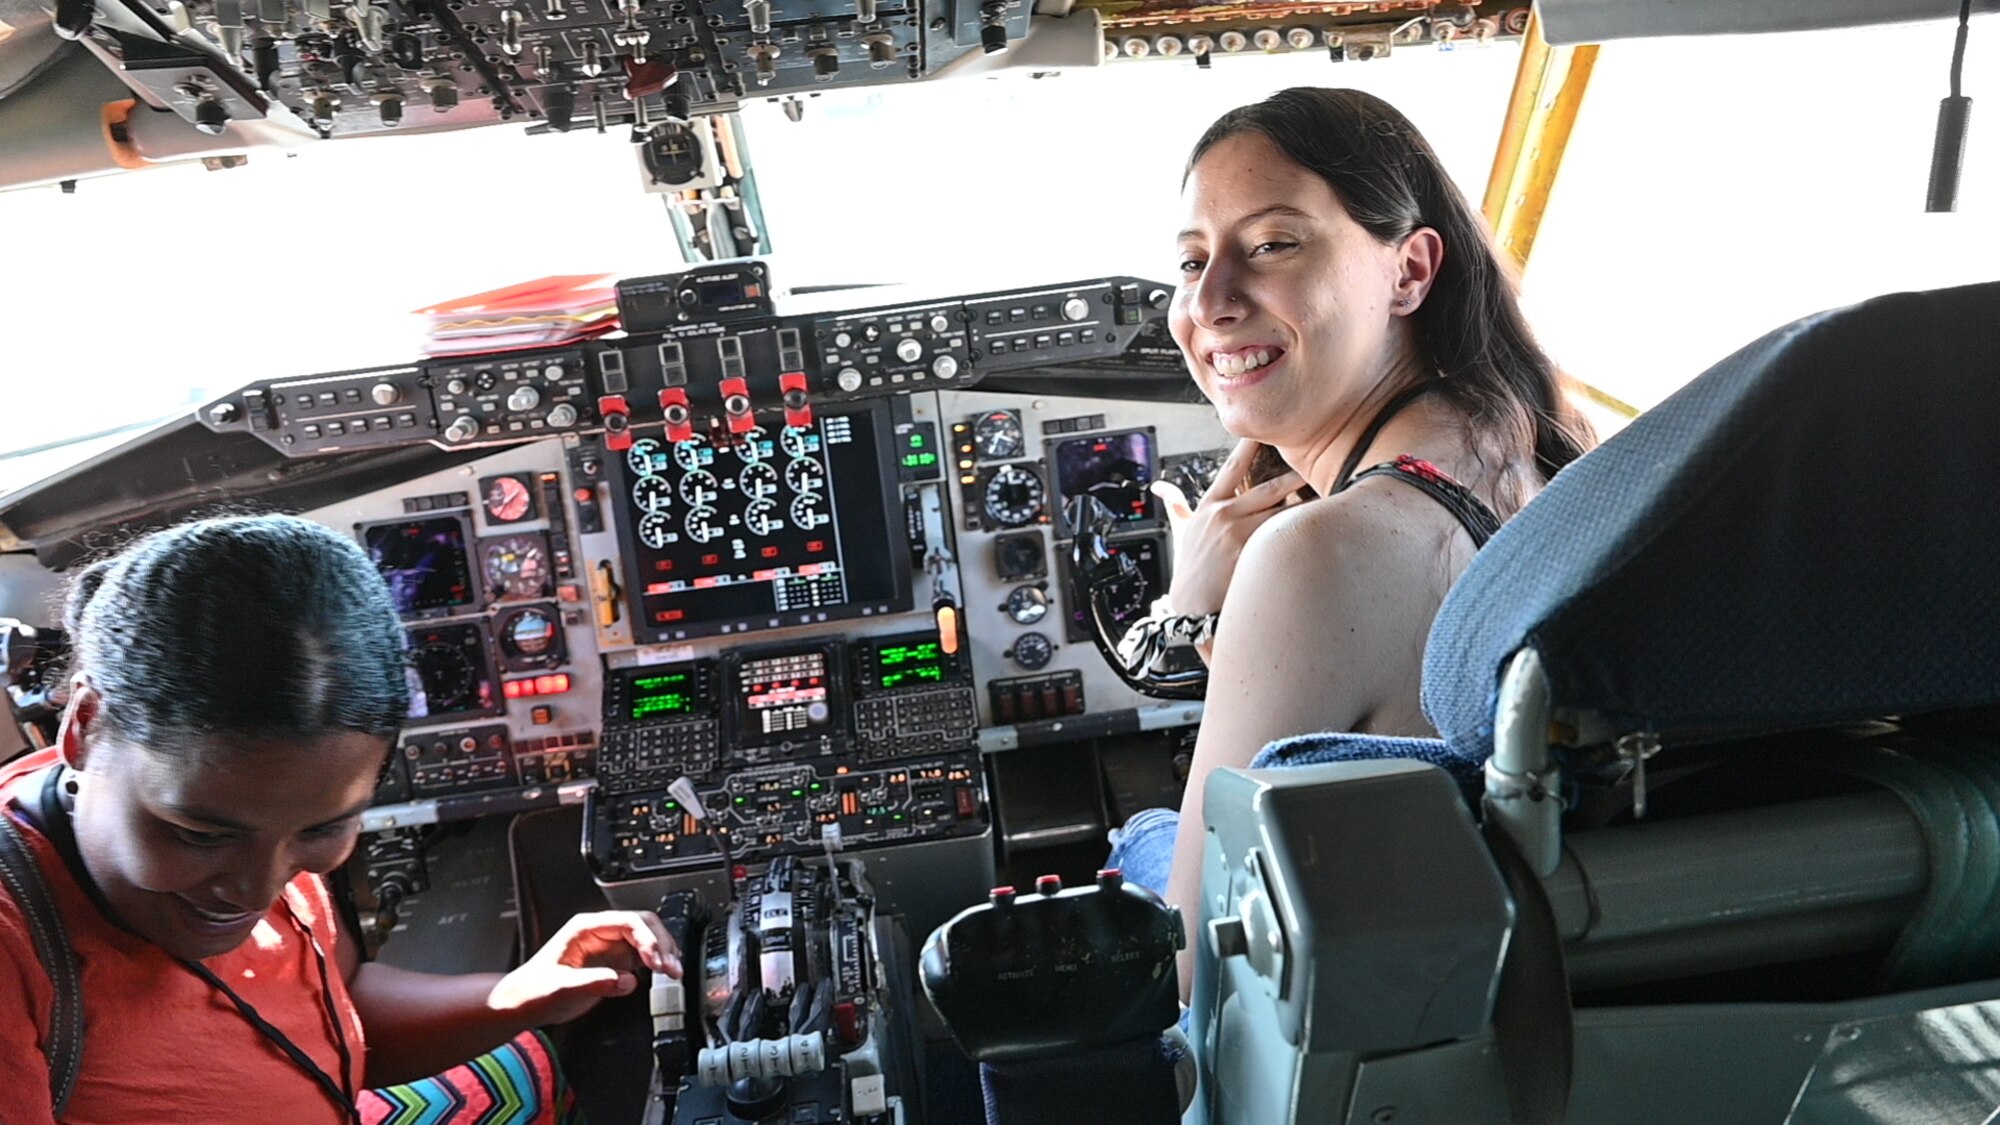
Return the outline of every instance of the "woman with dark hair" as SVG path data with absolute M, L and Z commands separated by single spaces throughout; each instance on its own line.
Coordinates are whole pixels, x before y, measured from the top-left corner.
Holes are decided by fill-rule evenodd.
M 74 584 L 66 618 L 77 660 L 57 746 L 0 769 L 0 959 L 0 1116 L 9 1125 L 116 1122 L 358 1122 L 384 1119 L 396 1107 L 365 1089 L 432 1075 L 506 1043 L 513 1052 L 464 1088 L 476 1092 L 509 1069 L 523 1080 L 514 1093 L 546 1100 L 535 1121 L 554 1120 L 554 1081 L 546 1045 L 516 1035 L 580 1015 L 603 997 L 632 991 L 646 969 L 679 975 L 677 951 L 656 917 L 616 912 L 579 916 L 522 966 L 504 975 L 437 977 L 361 961 L 355 936 L 345 932 L 322 877 L 346 860 L 409 705 L 401 626 L 376 569 L 356 544 L 300 518 L 270 516 L 203 521 L 157 533 L 87 570 Z M 64 1005 L 80 994 L 81 1020 Z
M 1558 372 L 1532 339 L 1487 231 L 1415 128 L 1388 104 L 1360 91 L 1295 88 L 1223 115 L 1194 146 L 1183 182 L 1187 220 L 1177 238 L 1180 281 L 1169 322 L 1194 380 L 1240 443 L 1197 508 L 1169 487 L 1160 489 L 1177 530 L 1169 618 L 1178 634 L 1210 642 L 1208 701 L 1180 816 L 1199 826 L 1205 777 L 1217 766 L 1244 766 L 1271 740 L 1320 730 L 1432 736 L 1418 699 L 1423 644 L 1447 590 L 1494 529 L 1591 444 L 1588 428 L 1563 400 Z M 1201 865 L 1200 832 L 1183 832 L 1174 843 L 1168 897 L 1194 920 Z M 1127 826 L 1120 857 L 1154 870 L 1171 826 L 1158 817 Z

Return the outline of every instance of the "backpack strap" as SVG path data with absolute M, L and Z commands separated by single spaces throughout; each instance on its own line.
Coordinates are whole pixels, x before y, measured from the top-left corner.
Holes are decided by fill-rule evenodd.
M 51 981 L 54 993 L 49 1036 L 44 1048 L 49 1067 L 52 1105 L 56 1116 L 61 1116 L 73 1091 L 80 1071 L 84 1027 L 81 970 L 52 896 L 26 837 L 4 807 L 0 807 L 0 882 L 23 911 L 38 956 Z

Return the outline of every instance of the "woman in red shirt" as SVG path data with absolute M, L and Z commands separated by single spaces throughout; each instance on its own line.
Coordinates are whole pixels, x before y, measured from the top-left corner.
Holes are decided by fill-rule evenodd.
M 524 965 L 505 975 L 433 976 L 362 961 L 333 909 L 321 877 L 345 861 L 409 703 L 401 625 L 372 563 L 354 543 L 321 526 L 291 517 L 252 517 L 193 523 L 152 535 L 79 577 L 66 616 L 77 659 L 57 747 L 0 770 L 0 809 L 27 843 L 80 968 L 84 1016 L 80 1067 L 71 1083 L 50 1083 L 56 991 L 24 907 L 0 887 L 0 1122 L 16 1125 L 134 1122 L 362 1122 L 363 1088 L 408 1081 L 463 1063 L 528 1029 L 577 1017 L 603 997 L 633 991 L 645 970 L 681 971 L 674 944 L 652 914 L 616 912 L 578 916 Z M 59 1112 L 51 1090 L 72 1086 Z

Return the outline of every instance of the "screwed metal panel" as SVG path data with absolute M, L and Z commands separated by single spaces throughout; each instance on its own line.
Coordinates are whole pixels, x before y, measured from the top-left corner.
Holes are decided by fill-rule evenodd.
M 1832 1028 L 1787 1125 L 1933 1125 L 1987 1122 L 2000 1107 L 2000 1000 L 1975 1003 L 1845 1022 Z

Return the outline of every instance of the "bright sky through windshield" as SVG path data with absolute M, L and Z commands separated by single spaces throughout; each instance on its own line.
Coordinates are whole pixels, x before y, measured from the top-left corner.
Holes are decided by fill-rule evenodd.
M 551 273 L 665 273 L 680 267 L 659 199 L 640 192 L 637 166 L 620 135 L 529 136 L 505 126 L 465 133 L 320 144 L 295 157 L 261 151 L 239 170 L 163 169 L 83 182 L 70 197 L 49 189 L 0 193 L 1 451 L 22 449 L 160 414 L 253 379 L 406 362 L 416 356 L 419 305 Z M 1935 108 L 1944 91 L 1952 25 L 1944 20 L 1912 27 L 1752 38 L 1621 43 L 1605 47 L 1526 282 L 1530 318 L 1566 370 L 1645 406 L 1757 334 L 1797 315 L 1887 290 L 2000 277 L 2000 127 L 1973 126 L 1958 216 L 1920 214 Z M 1019 76 L 827 93 L 795 124 L 766 102 L 744 111 L 783 286 L 900 280 L 965 291 L 1118 272 L 1170 280 L 1181 163 L 1191 142 L 1220 111 L 1291 84 L 1357 84 L 1396 103 L 1425 131 L 1476 204 L 1488 171 L 1519 49 L 1501 44 L 1334 66 L 1320 54 L 1222 59 L 1206 74 L 1184 60 L 1124 64 L 1037 80 Z M 2000 20 L 1983 17 L 1973 26 L 1965 92 L 2000 106 Z M 50 457 L 0 462 L 0 488 L 52 470 Z

